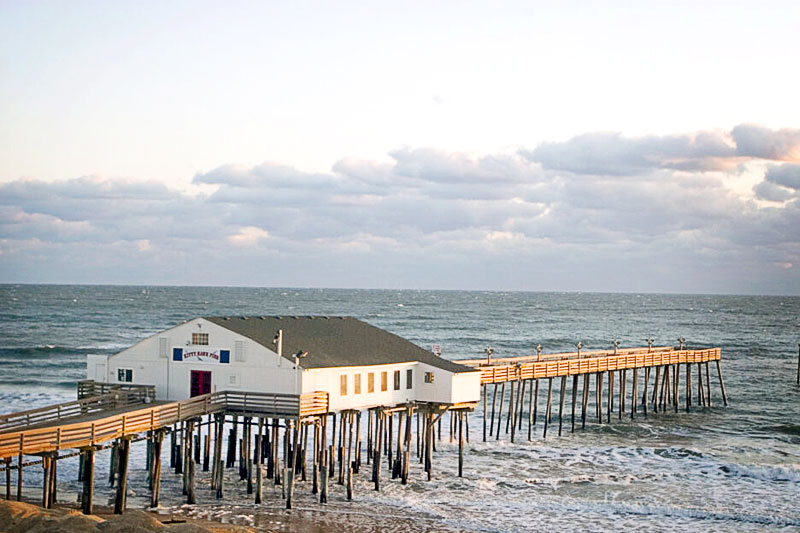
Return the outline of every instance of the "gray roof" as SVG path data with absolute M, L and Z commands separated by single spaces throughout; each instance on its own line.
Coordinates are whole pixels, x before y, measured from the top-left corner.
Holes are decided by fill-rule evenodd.
M 250 316 L 246 317 L 203 317 L 209 321 L 248 338 L 276 352 L 273 340 L 278 329 L 283 330 L 283 356 L 293 362 L 293 354 L 303 350 L 309 353 L 299 362 L 302 368 L 318 368 L 375 365 L 418 361 L 455 373 L 477 371 L 441 358 L 426 350 L 394 334 L 351 317 L 296 316 Z

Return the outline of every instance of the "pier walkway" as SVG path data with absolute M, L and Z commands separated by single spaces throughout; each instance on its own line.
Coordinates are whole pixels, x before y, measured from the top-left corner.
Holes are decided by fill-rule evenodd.
M 721 348 L 693 349 L 666 347 L 652 347 L 590 351 L 582 351 L 578 345 L 578 351 L 562 353 L 493 358 L 490 348 L 486 358 L 458 360 L 454 362 L 481 370 L 483 408 L 483 441 L 489 436 L 500 438 L 504 406 L 506 414 L 505 434 L 510 434 L 512 443 L 523 428 L 523 422 L 527 419 L 527 439 L 531 440 L 539 415 L 539 380 L 546 379 L 547 395 L 544 409 L 542 437 L 546 438 L 553 411 L 553 379 L 561 377 L 557 434 L 562 435 L 565 403 L 568 395 L 568 378 L 572 377 L 571 398 L 571 431 L 575 431 L 577 406 L 580 399 L 581 411 L 581 426 L 585 427 L 590 409 L 590 377 L 595 376 L 595 396 L 593 405 L 598 423 L 603 423 L 603 414 L 606 413 L 606 422 L 610 423 L 614 412 L 620 420 L 629 400 L 631 418 L 635 417 L 640 407 L 645 417 L 652 411 L 679 410 L 681 364 L 685 373 L 684 387 L 685 405 L 687 413 L 692 405 L 692 365 L 696 366 L 697 404 L 704 407 L 712 407 L 709 362 L 715 363 L 724 405 L 729 405 L 720 366 Z M 488 403 L 489 385 L 493 385 L 491 407 Z M 506 384 L 510 385 L 510 397 L 505 400 Z M 527 415 L 525 411 L 525 398 L 526 388 L 528 397 Z M 579 391 L 579 379 L 583 376 L 583 389 Z M 643 370 L 642 383 L 639 382 L 639 369 Z M 607 384 L 607 399 L 602 391 Z M 650 395 L 651 373 L 654 377 Z M 639 401 L 640 384 L 643 392 Z M 618 395 L 615 409 L 615 391 Z M 498 387 L 501 395 L 498 404 Z M 631 375 L 629 389 L 629 370 Z

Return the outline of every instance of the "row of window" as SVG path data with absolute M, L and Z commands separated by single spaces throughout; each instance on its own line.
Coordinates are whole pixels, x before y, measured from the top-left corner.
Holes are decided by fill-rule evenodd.
M 343 373 L 340 377 L 340 395 L 345 397 L 348 393 L 348 375 Z M 353 377 L 353 394 L 362 394 L 361 381 L 361 374 L 355 374 Z M 371 372 L 367 374 L 367 393 L 375 393 L 375 373 Z M 388 390 L 388 371 L 384 371 L 380 373 L 381 384 L 380 382 L 380 391 L 384 392 Z M 393 388 L 396 391 L 401 389 L 401 371 L 397 370 L 393 372 Z M 413 369 L 406 369 L 406 389 L 413 389 Z

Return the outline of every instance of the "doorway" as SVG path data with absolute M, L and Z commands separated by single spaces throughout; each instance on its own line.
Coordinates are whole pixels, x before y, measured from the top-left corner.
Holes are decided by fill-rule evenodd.
M 211 392 L 211 371 L 196 371 L 191 371 L 190 393 L 190 397 L 193 397 L 209 393 Z

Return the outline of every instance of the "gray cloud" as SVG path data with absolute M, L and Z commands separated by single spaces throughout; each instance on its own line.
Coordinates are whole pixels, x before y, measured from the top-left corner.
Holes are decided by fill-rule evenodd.
M 0 272 L 6 280 L 85 281 L 292 285 L 401 286 L 606 290 L 631 290 L 630 280 L 654 290 L 703 290 L 696 280 L 711 284 L 704 290 L 738 292 L 760 270 L 763 290 L 796 292 L 800 254 L 797 165 L 786 163 L 769 167 L 755 190 L 757 197 L 784 203 L 768 208 L 731 192 L 723 177 L 736 177 L 752 157 L 740 154 L 725 134 L 703 133 L 692 135 L 627 139 L 615 134 L 588 134 L 514 154 L 492 154 L 481 157 L 426 148 L 394 150 L 386 162 L 344 157 L 329 172 L 311 173 L 269 162 L 250 168 L 228 165 L 195 175 L 194 183 L 217 186 L 210 196 L 192 196 L 157 184 L 82 178 L 53 183 L 20 179 L 0 186 Z M 697 265 L 722 273 L 717 278 L 696 272 Z
M 738 125 L 729 133 L 708 131 L 685 135 L 649 136 L 627 138 L 618 133 L 599 132 L 580 135 L 559 143 L 544 143 L 531 150 L 524 150 L 520 153 L 531 161 L 538 162 L 546 169 L 582 174 L 617 176 L 636 176 L 640 178 L 657 169 L 668 169 L 692 172 L 713 171 L 731 171 L 738 165 L 751 159 L 786 161 L 800 160 L 800 130 L 786 129 L 775 131 L 757 125 Z
M 765 179 L 770 182 L 783 187 L 791 189 L 795 191 L 800 191 L 800 164 L 785 164 L 783 165 L 770 167 L 765 175 Z
M 785 161 L 800 160 L 800 129 L 783 129 L 775 131 L 757 125 L 743 124 L 733 128 L 731 134 L 736 144 L 736 151 L 737 155 L 770 160 Z

